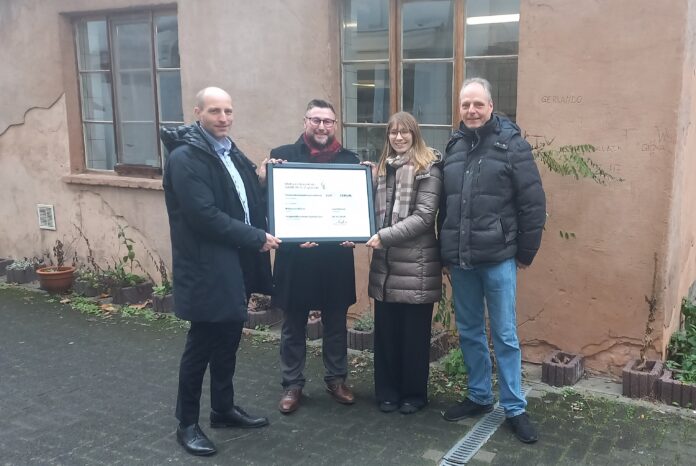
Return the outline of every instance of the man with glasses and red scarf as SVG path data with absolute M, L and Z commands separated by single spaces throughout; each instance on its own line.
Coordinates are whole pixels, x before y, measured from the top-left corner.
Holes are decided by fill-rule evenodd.
M 347 375 L 347 340 L 346 317 L 349 306 L 356 302 L 355 277 L 353 254 L 354 242 L 345 242 L 338 244 L 308 242 L 301 244 L 286 244 L 277 250 L 274 266 L 274 285 L 273 300 L 275 305 L 283 310 L 284 316 L 281 335 L 280 353 L 283 393 L 279 406 L 280 413 L 289 414 L 298 409 L 305 380 L 303 372 L 306 359 L 306 326 L 310 310 L 321 310 L 323 329 L 323 360 L 326 371 L 324 378 L 326 389 L 337 402 L 344 404 L 354 404 L 354 395 L 345 383 Z M 333 106 L 324 100 L 314 99 L 309 102 L 304 119 L 304 132 L 295 143 L 278 147 L 272 150 L 267 163 L 291 162 L 357 164 L 359 160 L 357 154 L 345 149 L 336 138 L 336 116 Z M 265 183 L 266 167 L 264 162 L 259 171 L 260 182 Z

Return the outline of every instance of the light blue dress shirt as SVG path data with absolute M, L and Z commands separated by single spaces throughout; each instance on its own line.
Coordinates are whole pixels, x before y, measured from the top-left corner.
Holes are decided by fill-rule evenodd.
M 198 123 L 199 128 L 204 136 L 212 146 L 218 156 L 226 168 L 232 180 L 242 205 L 244 211 L 246 224 L 251 225 L 249 211 L 248 202 L 244 183 L 242 177 L 231 159 L 231 154 L 232 142 L 227 136 L 219 140 L 214 137 Z

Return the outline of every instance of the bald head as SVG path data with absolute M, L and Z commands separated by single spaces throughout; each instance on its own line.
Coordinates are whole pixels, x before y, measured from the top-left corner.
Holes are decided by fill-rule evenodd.
M 227 98 L 231 101 L 231 96 L 227 92 L 222 89 L 218 87 L 207 87 L 200 90 L 196 95 L 196 107 L 203 109 L 205 106 L 205 101 L 207 97 L 212 97 Z
M 217 139 L 221 139 L 225 138 L 233 122 L 233 112 L 231 96 L 225 91 L 217 87 L 207 87 L 198 92 L 196 96 L 196 105 L 193 112 L 203 128 L 209 133 Z

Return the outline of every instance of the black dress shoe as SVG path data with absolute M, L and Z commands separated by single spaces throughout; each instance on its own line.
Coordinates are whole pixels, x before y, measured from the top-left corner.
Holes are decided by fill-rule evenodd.
M 393 412 L 399 409 L 399 404 L 395 402 L 391 401 L 381 401 L 378 406 L 380 411 L 386 413 L 388 413 Z
M 257 428 L 265 426 L 269 424 L 267 417 L 255 417 L 251 416 L 238 406 L 234 406 L 233 409 L 225 413 L 219 413 L 213 410 L 210 415 L 210 424 L 212 428 L 234 427 L 247 428 Z
M 187 452 L 193 455 L 200 456 L 207 456 L 214 455 L 217 451 L 214 445 L 206 436 L 200 428 L 198 424 L 193 424 L 185 427 L 179 426 L 176 433 L 177 439 Z

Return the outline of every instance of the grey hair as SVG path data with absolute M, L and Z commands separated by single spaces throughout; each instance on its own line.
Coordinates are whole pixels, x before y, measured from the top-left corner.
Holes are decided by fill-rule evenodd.
M 479 77 L 474 77 L 465 80 L 462 85 L 460 89 L 460 95 L 467 86 L 471 84 L 478 84 L 483 87 L 486 92 L 488 98 L 492 103 L 492 87 L 489 81 L 483 78 Z

